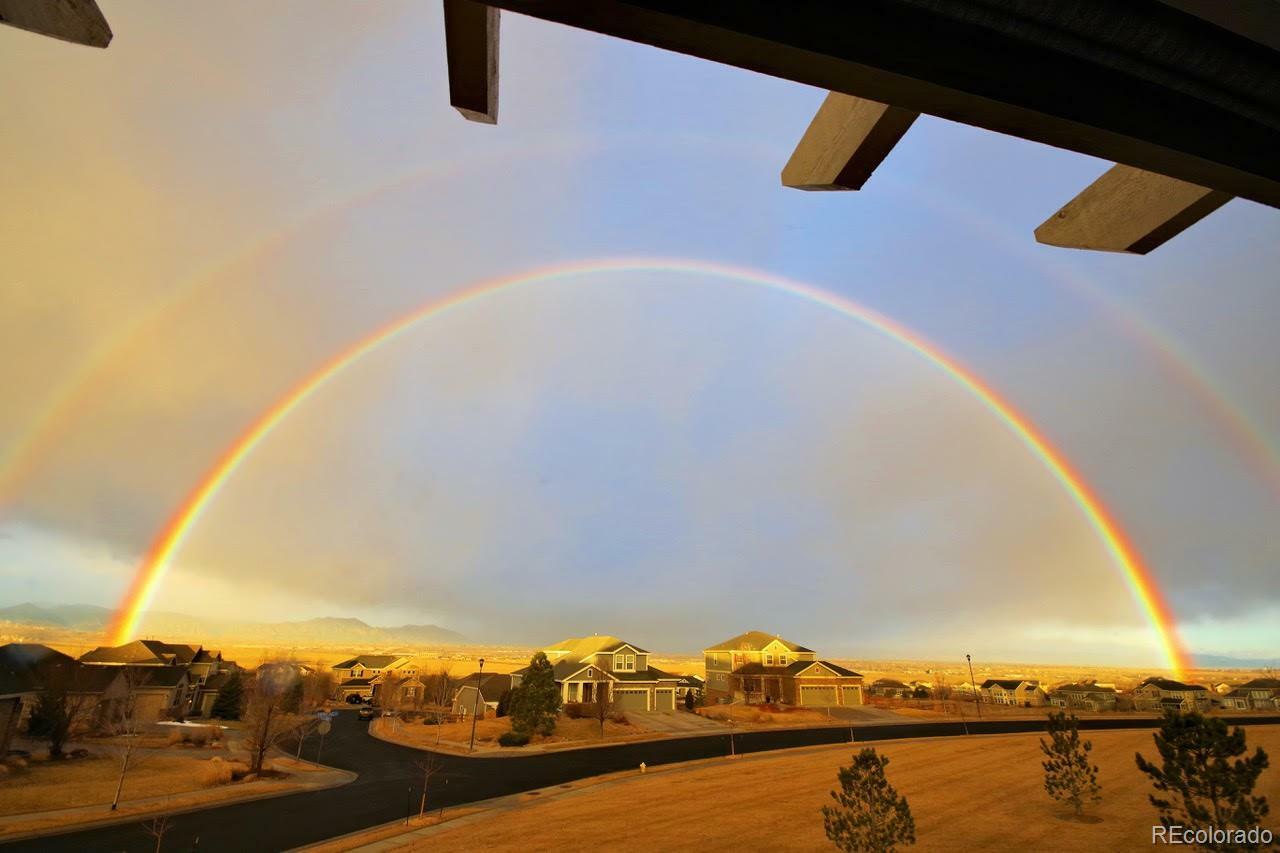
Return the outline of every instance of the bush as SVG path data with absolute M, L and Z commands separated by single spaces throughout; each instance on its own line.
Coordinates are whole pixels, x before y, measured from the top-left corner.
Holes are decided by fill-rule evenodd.
M 563 709 L 566 717 L 570 719 L 578 719 L 590 716 L 584 703 L 576 702 L 572 702 L 563 704 Z
M 230 783 L 234 776 L 232 765 L 215 756 L 202 767 L 202 782 L 207 787 L 213 787 Z
M 615 711 L 610 715 L 609 719 L 613 722 L 620 725 L 629 725 L 629 720 L 626 714 L 620 711 Z
M 515 747 L 527 745 L 530 740 L 530 736 L 526 733 L 513 731 L 509 731 L 502 734 L 498 739 L 498 743 L 502 746 L 511 747 Z
M 168 732 L 167 741 L 167 745 L 172 746 L 176 746 L 186 741 L 186 733 L 179 729 L 174 728 Z
M 250 769 L 248 764 L 242 761 L 231 761 L 227 763 L 231 770 L 232 774 L 232 778 L 237 780 L 242 779 L 248 775 Z

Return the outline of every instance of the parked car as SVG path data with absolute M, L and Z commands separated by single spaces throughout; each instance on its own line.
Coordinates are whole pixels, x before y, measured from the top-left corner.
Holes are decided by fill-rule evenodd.
M 359 709 L 358 716 L 360 720 L 373 720 L 378 714 L 377 709 L 368 705 L 364 705 Z

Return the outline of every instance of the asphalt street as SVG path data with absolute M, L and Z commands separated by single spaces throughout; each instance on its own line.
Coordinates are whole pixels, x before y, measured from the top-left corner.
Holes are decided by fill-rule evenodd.
M 175 816 L 163 843 L 165 851 L 273 851 L 286 850 L 401 818 L 417 809 L 421 793 L 423 752 L 373 738 L 354 713 L 344 712 L 336 718 L 323 746 L 322 763 L 359 773 L 357 781 L 336 788 L 210 808 Z M 448 807 L 631 768 L 729 755 L 731 749 L 743 753 L 794 747 L 914 737 L 954 736 L 966 733 L 963 724 L 926 722 L 715 734 L 577 750 L 482 758 L 438 754 L 439 769 L 431 780 L 428 802 L 431 808 Z M 153 851 L 156 843 L 139 821 L 1 845 L 7 851 Z M 969 721 L 968 733 L 987 734 L 1044 731 L 1043 720 Z M 1080 729 L 1155 728 L 1155 720 L 1115 718 L 1081 720 Z M 314 736 L 306 742 L 302 757 L 314 760 L 321 743 Z M 1239 719 L 1247 724 L 1280 724 L 1280 717 Z

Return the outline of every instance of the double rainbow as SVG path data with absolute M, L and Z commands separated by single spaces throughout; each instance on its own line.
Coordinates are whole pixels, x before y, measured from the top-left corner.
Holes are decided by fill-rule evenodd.
M 373 331 L 324 363 L 258 417 L 217 459 L 170 517 L 152 543 L 110 626 L 107 643 L 118 644 L 132 640 L 172 561 L 214 497 L 242 463 L 279 424 L 333 378 L 365 356 L 397 339 L 424 321 L 457 306 L 514 288 L 558 279 L 604 273 L 641 272 L 666 272 L 736 281 L 800 298 L 848 317 L 913 350 L 951 377 L 987 408 L 1039 459 L 1076 503 L 1122 573 L 1131 594 L 1153 630 L 1166 664 L 1177 678 L 1186 670 L 1189 658 L 1178 637 L 1175 620 L 1151 572 L 1108 510 L 1079 474 L 1039 430 L 994 389 L 925 339 L 889 318 L 838 295 L 764 271 L 689 260 L 642 258 L 592 260 L 546 267 L 509 276 L 484 280 L 449 296 L 431 302 Z

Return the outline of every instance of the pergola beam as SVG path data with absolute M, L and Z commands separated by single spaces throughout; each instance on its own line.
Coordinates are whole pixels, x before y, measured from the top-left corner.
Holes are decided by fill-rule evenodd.
M 1280 63 L 1270 47 L 1164 3 L 1118 3 L 1113 0 L 1077 0 L 1071 3 L 1028 3 L 1023 0 L 861 0 L 855 3 L 759 0 L 712 3 L 672 0 L 482 0 L 506 10 L 655 46 L 1072 150 L 1280 207 Z
M 1059 247 L 1146 254 L 1216 210 L 1232 198 L 1230 194 L 1127 166 L 1117 165 L 1105 173 L 1034 231 L 1038 242 Z
M 832 91 L 820 107 L 781 173 L 782 185 L 804 190 L 859 190 L 917 118 L 920 113 Z
M 94 0 L 0 0 L 0 22 L 19 29 L 69 42 L 93 47 L 106 48 L 112 39 L 111 29 Z
M 499 26 L 499 10 L 471 0 L 443 0 L 447 63 L 451 105 L 467 120 L 496 125 L 498 106 Z

